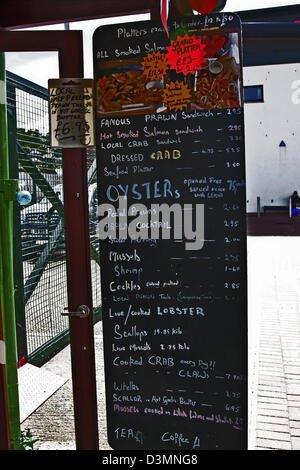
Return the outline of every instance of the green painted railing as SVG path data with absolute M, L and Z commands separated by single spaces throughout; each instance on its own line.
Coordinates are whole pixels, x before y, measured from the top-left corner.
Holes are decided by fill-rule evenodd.
M 54 150 L 49 147 L 48 118 L 47 112 L 48 94 L 47 90 L 14 74 L 7 72 L 9 139 L 10 143 L 9 150 L 11 165 L 11 177 L 19 178 L 20 186 L 30 191 L 33 197 L 31 205 L 20 211 L 20 207 L 15 204 L 14 212 L 15 228 L 14 234 L 15 284 L 15 295 L 19 360 L 28 361 L 38 366 L 44 363 L 69 342 L 68 320 L 60 316 L 60 312 L 67 306 L 67 300 L 63 300 L 66 288 L 64 234 L 64 211 L 63 200 L 57 195 L 57 185 L 62 187 L 62 178 L 57 176 L 62 173 L 62 163 L 60 150 Z M 42 235 L 33 227 L 28 236 L 24 226 L 24 214 L 42 209 L 43 200 L 45 204 L 45 213 L 55 211 L 60 220 L 46 234 Z M 100 282 L 97 277 L 100 263 L 98 247 L 98 242 L 92 229 L 90 252 L 94 264 L 92 268 L 97 280 L 93 284 L 97 300 L 100 296 Z M 96 181 L 96 166 L 95 155 L 90 155 L 88 178 L 89 185 Z M 101 320 L 101 305 L 96 300 L 94 314 L 95 321 Z M 49 309 L 44 316 L 40 312 L 48 301 Z M 58 296 L 63 296 L 59 301 Z

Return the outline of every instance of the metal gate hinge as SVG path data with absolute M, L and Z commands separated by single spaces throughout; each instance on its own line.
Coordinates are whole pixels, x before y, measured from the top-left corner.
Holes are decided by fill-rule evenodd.
M 0 192 L 3 196 L 5 201 L 11 201 L 15 200 L 18 189 L 18 184 L 19 184 L 18 180 L 12 179 L 0 179 Z
M 63 312 L 60 314 L 63 316 L 73 316 L 81 318 L 85 318 L 89 316 L 90 312 L 90 310 L 88 306 L 84 305 L 80 305 L 77 310 L 76 312 L 67 312 L 69 311 Z

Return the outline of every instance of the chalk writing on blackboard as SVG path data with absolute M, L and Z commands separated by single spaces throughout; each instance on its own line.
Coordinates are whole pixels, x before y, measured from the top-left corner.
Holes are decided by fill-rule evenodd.
M 100 242 L 102 302 L 107 403 L 108 439 L 113 449 L 172 449 L 176 450 L 245 449 L 247 445 L 247 327 L 244 129 L 243 122 L 240 21 L 237 16 L 229 13 L 170 20 L 170 41 L 160 22 L 142 22 L 98 28 L 94 35 L 95 79 L 97 98 L 96 110 L 97 156 L 100 210 L 107 206 L 106 214 L 99 212 L 100 223 L 106 223 L 107 230 Z M 177 55 L 174 68 L 167 59 L 172 44 Z M 197 50 L 197 66 L 191 67 L 193 54 Z M 137 229 L 133 231 L 131 223 L 136 222 Z

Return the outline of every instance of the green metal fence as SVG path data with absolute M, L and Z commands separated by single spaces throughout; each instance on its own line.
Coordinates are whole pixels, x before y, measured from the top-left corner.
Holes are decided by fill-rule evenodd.
M 18 356 L 20 361 L 24 360 L 37 365 L 44 363 L 55 353 L 69 342 L 68 319 L 60 315 L 67 306 L 67 286 L 65 252 L 62 163 L 62 155 L 60 150 L 50 148 L 49 140 L 48 95 L 46 89 L 7 71 L 8 124 L 9 128 L 9 149 L 11 165 L 11 178 L 19 179 L 19 188 L 31 192 L 32 198 L 30 205 L 22 207 L 15 203 L 14 214 L 14 253 L 15 267 L 14 267 L 18 347 Z M 91 247 L 91 262 L 95 321 L 101 317 L 100 278 L 98 246 L 96 236 L 97 212 L 97 194 L 95 154 L 92 149 L 88 154 L 88 169 Z

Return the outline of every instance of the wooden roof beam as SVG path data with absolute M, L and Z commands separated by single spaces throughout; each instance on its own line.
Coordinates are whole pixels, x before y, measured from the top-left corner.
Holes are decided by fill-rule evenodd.
M 51 0 L 51 2 L 44 2 L 40 0 L 1 0 L 0 28 L 8 29 L 12 29 L 41 26 L 45 25 L 103 18 L 146 13 L 150 13 L 150 0 L 73 0 Z

